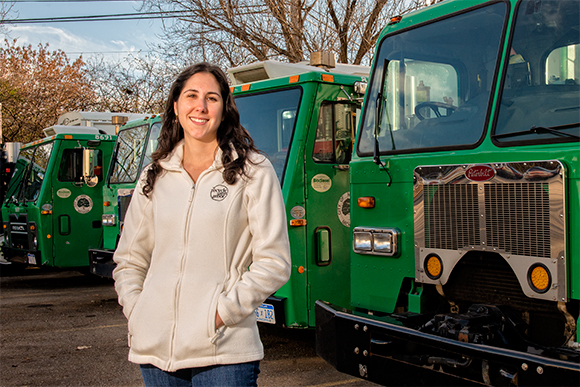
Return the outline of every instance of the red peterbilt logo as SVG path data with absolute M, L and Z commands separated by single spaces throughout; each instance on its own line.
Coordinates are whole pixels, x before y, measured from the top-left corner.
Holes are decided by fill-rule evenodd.
M 489 166 L 483 165 L 478 165 L 470 167 L 466 170 L 465 175 L 466 178 L 472 181 L 479 182 L 487 181 L 491 179 L 495 176 L 495 170 Z

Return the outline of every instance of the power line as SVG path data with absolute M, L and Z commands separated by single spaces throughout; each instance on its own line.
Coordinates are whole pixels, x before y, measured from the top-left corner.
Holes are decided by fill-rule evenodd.
M 102 15 L 74 16 L 60 17 L 35 18 L 21 19 L 5 19 L 2 23 L 11 24 L 27 24 L 48 23 L 71 22 L 96 21 L 110 21 L 129 20 L 152 19 L 174 18 L 181 17 L 189 11 L 169 11 L 167 12 L 153 12 L 133 13 Z

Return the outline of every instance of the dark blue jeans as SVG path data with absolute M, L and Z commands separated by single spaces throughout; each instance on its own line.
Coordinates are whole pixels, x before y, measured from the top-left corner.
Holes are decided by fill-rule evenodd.
M 203 367 L 183 369 L 175 372 L 170 372 L 164 371 L 150 364 L 140 366 L 143 379 L 146 387 L 180 387 L 185 386 L 200 387 L 204 386 L 223 387 L 256 387 L 259 371 L 259 361 L 254 362 Z

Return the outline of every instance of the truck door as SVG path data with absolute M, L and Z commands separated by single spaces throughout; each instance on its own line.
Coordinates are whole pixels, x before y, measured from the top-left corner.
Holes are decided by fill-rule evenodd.
M 53 180 L 53 254 L 54 260 L 53 265 L 60 267 L 88 266 L 88 259 L 87 250 L 89 246 L 97 246 L 101 237 L 103 162 L 103 152 L 99 149 L 90 149 L 89 167 L 93 174 L 95 184 L 83 178 L 83 154 L 84 148 L 76 146 L 77 142 L 66 142 L 75 148 L 63 146 L 58 163 L 57 177 Z
M 348 164 L 351 157 L 356 120 L 357 104 L 349 101 L 341 102 L 325 102 L 321 104 L 316 125 L 311 125 L 306 156 L 306 209 L 308 244 L 308 280 L 310 288 L 309 305 L 311 306 L 320 298 L 339 305 L 349 305 L 350 291 L 349 282 L 350 226 L 350 197 Z M 314 310 L 312 306 L 309 315 L 310 325 L 314 325 Z

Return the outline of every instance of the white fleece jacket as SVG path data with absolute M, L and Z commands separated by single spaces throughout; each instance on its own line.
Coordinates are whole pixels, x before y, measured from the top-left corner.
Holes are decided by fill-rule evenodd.
M 233 186 L 223 181 L 220 150 L 211 167 L 200 175 L 196 185 L 182 166 L 183 140 L 161 164 L 165 171 L 159 176 L 148 199 L 142 192 L 143 175 L 136 187 L 126 217 L 122 236 L 114 256 L 117 266 L 113 274 L 120 303 L 128 320 L 129 338 L 129 361 L 140 364 L 152 364 L 166 371 L 220 364 L 230 364 L 263 359 L 263 348 L 259 336 L 254 310 L 289 279 L 291 267 L 286 215 L 279 182 L 271 164 L 265 157 L 255 154 L 251 156 L 253 163 L 248 163 L 249 178 L 239 178 Z M 226 326 L 215 330 L 216 310 L 220 315 Z

